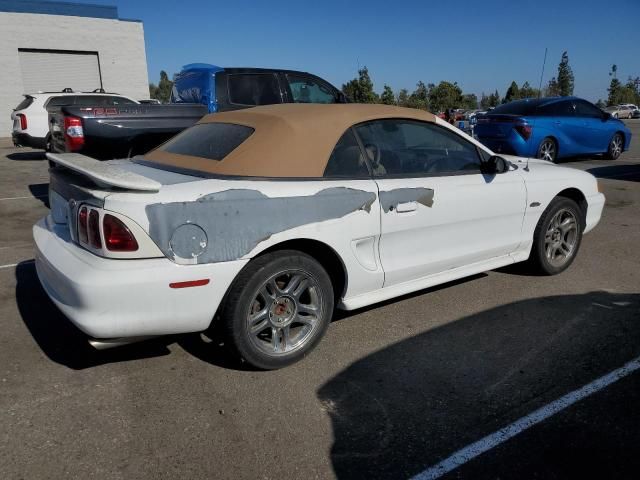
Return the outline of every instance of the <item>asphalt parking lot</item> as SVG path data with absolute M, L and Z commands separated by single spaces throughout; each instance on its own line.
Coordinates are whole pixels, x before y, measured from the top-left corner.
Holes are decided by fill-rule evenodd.
M 5 138 L 0 146 L 0 478 L 266 478 L 409 478 L 424 472 L 423 478 L 437 478 L 437 464 L 458 466 L 442 478 L 504 479 L 509 478 L 638 478 L 640 460 L 640 372 L 635 364 L 606 385 L 573 394 L 640 356 L 640 121 L 628 122 L 634 134 L 632 149 L 615 162 L 597 158 L 568 160 L 564 165 L 590 171 L 599 177 L 608 201 L 600 225 L 585 237 L 578 258 L 568 271 L 556 277 L 531 277 L 517 267 L 494 271 L 337 317 L 319 347 L 306 360 L 278 372 L 255 372 L 229 362 L 217 336 L 188 335 L 172 337 L 104 352 L 93 351 L 44 294 L 34 273 L 31 225 L 47 213 L 48 166 L 41 152 L 14 148 Z M 536 423 L 531 415 L 567 395 L 574 399 Z M 522 432 L 504 441 L 495 441 L 503 427 L 518 424 Z M 482 453 L 463 450 L 482 439 Z

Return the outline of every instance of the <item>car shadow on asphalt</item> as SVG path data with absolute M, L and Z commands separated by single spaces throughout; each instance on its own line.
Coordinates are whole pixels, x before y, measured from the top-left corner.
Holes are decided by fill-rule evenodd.
M 621 180 L 625 181 L 640 182 L 640 164 L 629 164 L 625 165 L 617 165 L 596 167 L 587 169 L 588 172 L 599 178 Z
M 14 161 L 39 161 L 46 160 L 46 156 L 44 151 L 30 151 L 26 152 L 16 152 L 8 154 L 6 157 L 7 158 Z
M 21 262 L 15 269 L 16 283 L 16 301 L 22 319 L 33 338 L 46 356 L 52 361 L 76 370 L 89 368 L 104 364 L 168 355 L 170 352 L 167 345 L 175 341 L 173 337 L 164 337 L 104 351 L 99 351 L 90 346 L 85 335 L 70 322 L 51 301 L 43 289 L 38 279 L 33 261 Z
M 40 183 L 36 184 L 32 184 L 28 185 L 28 188 L 33 197 L 37 199 L 43 203 L 47 208 L 50 208 L 48 194 L 49 187 L 49 183 Z
M 516 302 L 471 315 L 387 347 L 355 362 L 322 385 L 316 392 L 320 403 L 331 419 L 334 440 L 330 455 L 336 478 L 408 478 L 437 463 L 452 453 L 611 371 L 640 355 L 640 294 L 615 294 L 604 292 L 592 292 L 582 295 L 549 296 Z M 627 468 L 637 460 L 636 447 L 640 433 L 622 429 L 637 441 L 633 444 L 620 443 L 620 424 L 607 431 L 609 445 L 602 445 L 598 432 L 586 436 L 582 430 L 586 419 L 573 428 L 573 436 L 565 439 L 562 426 L 555 433 L 514 456 L 502 455 L 485 470 L 481 464 L 468 478 L 579 478 L 578 472 L 585 472 L 589 478 L 619 478 L 611 468 Z

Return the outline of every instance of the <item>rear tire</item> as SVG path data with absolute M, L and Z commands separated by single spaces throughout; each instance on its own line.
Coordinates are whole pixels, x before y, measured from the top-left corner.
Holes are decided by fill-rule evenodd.
M 620 133 L 616 133 L 612 138 L 609 144 L 608 149 L 606 154 L 606 158 L 611 160 L 615 160 L 619 158 L 622 152 L 624 141 L 622 136 Z
M 557 144 L 553 138 L 549 137 L 545 137 L 540 144 L 537 151 L 536 158 L 542 159 L 550 162 L 555 163 L 557 159 L 558 149 Z
M 307 254 L 293 250 L 282 250 L 266 254 L 253 260 L 240 272 L 230 288 L 223 305 L 220 317 L 228 345 L 232 353 L 239 357 L 255 368 L 269 370 L 285 367 L 302 359 L 317 345 L 325 333 L 332 317 L 334 305 L 334 293 L 329 275 L 317 261 Z
M 529 259 L 529 263 L 535 273 L 546 275 L 555 275 L 567 269 L 573 262 L 579 250 L 581 243 L 584 220 L 584 214 L 575 201 L 565 197 L 555 197 L 541 216 L 534 232 L 532 251 Z

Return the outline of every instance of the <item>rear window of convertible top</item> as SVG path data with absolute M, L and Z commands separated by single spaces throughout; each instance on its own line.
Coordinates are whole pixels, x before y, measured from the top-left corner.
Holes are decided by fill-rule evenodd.
M 223 159 L 236 148 L 240 145 L 254 132 L 253 128 L 241 125 L 226 123 L 215 123 L 209 123 L 197 124 L 185 130 L 165 143 L 160 149 L 162 151 L 175 154 L 197 157 L 218 161 Z

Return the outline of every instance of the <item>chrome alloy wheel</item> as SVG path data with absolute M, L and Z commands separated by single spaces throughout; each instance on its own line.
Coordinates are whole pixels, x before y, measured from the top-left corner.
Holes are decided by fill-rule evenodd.
M 554 162 L 556 154 L 556 148 L 555 144 L 552 140 L 548 139 L 543 142 L 541 146 L 540 145 L 539 158 L 547 161 Z
M 323 314 L 322 307 L 322 292 L 316 280 L 309 274 L 300 270 L 286 270 L 271 276 L 258 290 L 255 294 L 247 315 L 247 329 L 252 343 L 263 352 L 270 355 L 288 354 L 299 349 L 309 342 L 320 323 L 319 319 Z
M 611 156 L 615 158 L 619 157 L 622 152 L 622 140 L 621 136 L 617 134 L 618 135 L 615 135 L 611 142 Z
M 561 267 L 570 260 L 574 254 L 578 240 L 578 227 L 579 229 L 578 221 L 573 212 L 568 209 L 561 209 L 554 215 L 549 224 L 545 236 L 545 247 L 546 257 L 550 264 L 556 267 Z

